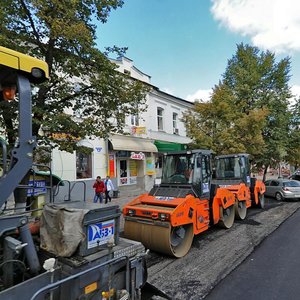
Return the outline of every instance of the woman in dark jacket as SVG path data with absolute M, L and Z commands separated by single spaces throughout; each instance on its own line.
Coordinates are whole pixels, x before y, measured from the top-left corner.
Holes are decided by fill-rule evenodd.
M 98 198 L 101 204 L 103 201 L 103 193 L 105 190 L 105 186 L 100 176 L 97 176 L 96 180 L 93 186 L 93 187 L 95 190 L 95 194 L 93 202 L 96 203 L 98 202 Z

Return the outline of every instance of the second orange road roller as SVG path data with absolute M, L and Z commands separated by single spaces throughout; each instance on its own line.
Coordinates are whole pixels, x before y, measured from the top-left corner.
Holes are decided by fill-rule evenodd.
M 263 182 L 254 177 L 250 177 L 250 167 L 249 154 L 243 153 L 238 154 L 233 154 L 216 156 L 214 159 L 215 170 L 213 178 L 213 183 L 221 187 L 224 187 L 234 193 L 236 199 L 235 206 L 235 214 L 236 218 L 241 220 L 245 219 L 248 207 L 255 207 L 264 208 L 265 201 L 264 200 L 265 186 Z
M 211 226 L 217 224 L 224 228 L 228 229 L 233 225 L 238 205 L 240 195 L 234 190 L 227 187 L 228 184 L 213 183 L 212 160 L 212 152 L 209 150 L 191 150 L 189 151 L 183 151 L 166 153 L 163 158 L 163 165 L 162 176 L 160 184 L 155 185 L 149 193 L 141 195 L 129 203 L 123 208 L 123 212 L 125 220 L 124 231 L 125 237 L 142 242 L 145 247 L 158 252 L 177 257 L 181 257 L 187 254 L 191 246 L 194 236 L 206 230 Z M 251 201 L 246 194 L 241 201 Z M 263 195 L 263 189 L 258 192 Z

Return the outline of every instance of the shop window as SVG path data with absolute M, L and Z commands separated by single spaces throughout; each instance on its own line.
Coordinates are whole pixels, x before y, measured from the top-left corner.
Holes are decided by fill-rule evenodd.
M 120 183 L 121 185 L 125 185 L 128 184 L 128 167 L 127 160 L 120 160 Z
M 158 157 L 156 159 L 155 166 L 156 176 L 157 178 L 161 178 L 162 174 L 162 166 L 163 156 L 159 154 L 158 153 Z
M 163 125 L 163 117 L 164 109 L 159 107 L 157 109 L 157 122 L 158 130 L 160 131 L 164 130 Z
M 162 160 L 163 156 L 161 155 L 159 155 L 156 159 L 155 168 L 162 168 Z
M 136 160 L 126 159 L 121 159 L 119 162 L 119 181 L 120 185 L 129 185 L 136 184 L 137 182 L 137 171 L 138 167 L 137 162 Z
M 137 182 L 137 174 L 138 164 L 136 160 L 129 160 L 129 184 L 136 184 Z
M 120 160 L 120 177 L 122 178 L 127 177 L 127 160 Z
M 92 155 L 91 153 L 89 154 L 78 152 L 76 154 L 76 177 L 77 179 L 92 178 Z

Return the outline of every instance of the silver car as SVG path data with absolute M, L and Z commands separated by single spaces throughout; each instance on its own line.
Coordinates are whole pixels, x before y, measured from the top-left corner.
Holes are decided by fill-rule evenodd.
M 275 197 L 275 199 L 279 201 L 286 200 L 300 200 L 300 182 L 298 181 L 286 179 L 274 179 L 272 180 L 267 180 L 265 183 L 266 189 L 265 196 Z

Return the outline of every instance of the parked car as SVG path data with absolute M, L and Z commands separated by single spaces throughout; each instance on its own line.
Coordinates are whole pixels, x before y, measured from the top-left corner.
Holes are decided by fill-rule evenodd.
M 300 181 L 300 174 L 294 174 L 290 176 L 289 179 Z
M 275 199 L 279 201 L 286 200 L 296 200 L 296 199 L 300 200 L 300 182 L 298 181 L 286 179 L 274 179 L 270 180 L 267 180 L 265 183 L 266 189 L 265 196 L 274 197 L 275 197 Z
M 289 177 L 289 179 L 300 181 L 300 170 L 297 170 L 296 172 Z

